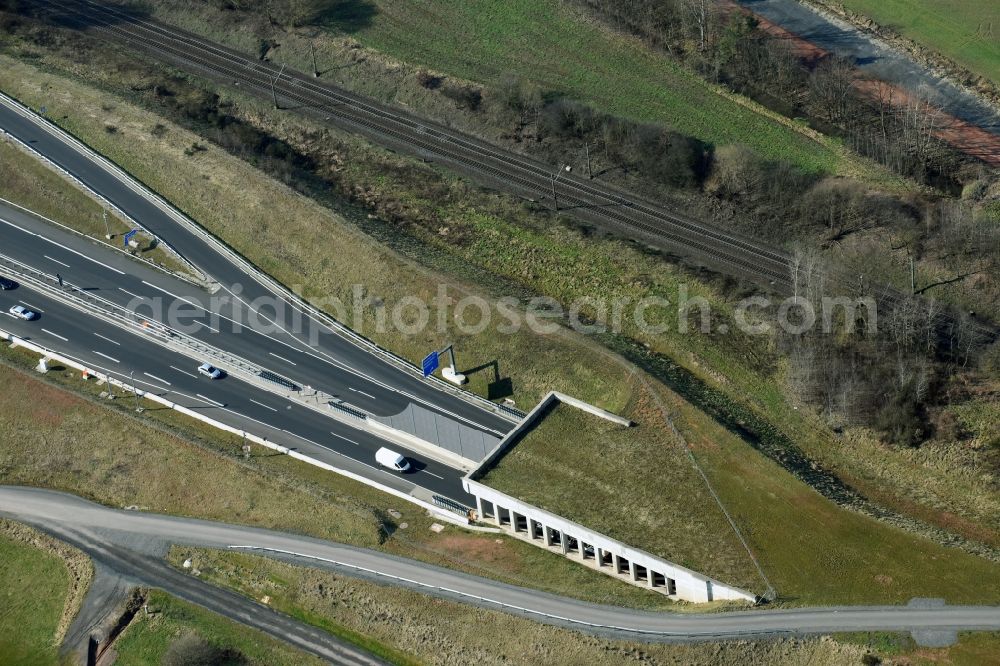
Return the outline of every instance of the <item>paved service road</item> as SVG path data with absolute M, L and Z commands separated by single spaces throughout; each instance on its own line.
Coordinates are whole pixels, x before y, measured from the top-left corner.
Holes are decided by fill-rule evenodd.
M 46 529 L 52 535 L 80 549 L 93 559 L 97 568 L 97 577 L 92 585 L 101 585 L 101 577 L 113 578 L 112 583 L 120 588 L 116 591 L 125 597 L 130 588 L 136 586 L 160 588 L 176 597 L 253 628 L 332 663 L 353 666 L 372 666 L 386 663 L 356 648 L 313 626 L 285 615 L 249 598 L 204 582 L 193 576 L 181 572 L 166 564 L 160 554 L 152 555 L 59 525 L 50 525 Z M 79 617 L 80 625 L 66 641 L 66 646 L 70 649 L 86 646 L 95 619 L 99 621 L 120 602 L 118 598 L 91 600 L 91 593 L 102 597 L 102 590 L 91 588 L 84 605 L 106 601 L 111 603 L 96 610 L 96 617 Z
M 428 594 L 520 614 L 542 622 L 571 627 L 587 633 L 652 640 L 714 640 L 760 636 L 882 630 L 911 631 L 919 635 L 950 635 L 959 630 L 1000 630 L 1000 606 L 948 606 L 917 602 L 906 606 L 809 608 L 700 614 L 655 613 L 592 604 L 504 584 L 377 552 L 280 532 L 153 514 L 113 510 L 64 493 L 30 488 L 0 487 L 0 513 L 54 533 L 71 532 L 96 544 L 85 551 L 108 543 L 127 548 L 148 548 L 150 542 L 179 545 L 252 548 L 261 554 L 294 553 L 309 558 L 310 565 L 420 590 Z

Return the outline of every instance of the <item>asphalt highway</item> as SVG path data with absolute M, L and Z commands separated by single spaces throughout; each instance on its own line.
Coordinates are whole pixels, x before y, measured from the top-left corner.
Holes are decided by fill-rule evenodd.
M 29 145 L 116 206 L 222 286 L 219 297 L 228 296 L 235 304 L 221 312 L 245 324 L 252 318 L 273 330 L 275 304 L 285 313 L 284 330 L 266 340 L 257 335 L 227 336 L 213 344 L 243 354 L 263 367 L 275 366 L 274 371 L 331 394 L 342 394 L 345 400 L 377 414 L 396 414 L 411 401 L 467 424 L 492 433 L 504 433 L 512 427 L 512 421 L 452 394 L 394 366 L 342 336 L 333 333 L 304 310 L 235 263 L 228 256 L 178 220 L 131 183 L 89 155 L 85 149 L 67 141 L 45 124 L 0 102 L 0 128 Z M 0 252 L 9 247 L 18 249 L 38 268 L 60 273 L 78 285 L 94 279 L 107 297 L 123 287 L 131 293 L 166 298 L 183 293 L 204 303 L 208 293 L 192 294 L 186 284 L 158 274 L 149 286 L 138 280 L 125 287 L 126 276 L 99 270 L 99 263 L 82 261 L 78 255 L 65 262 L 65 253 L 56 258 L 54 244 L 26 236 L 13 225 L 0 225 Z M 232 327 L 217 327 L 220 334 Z M 8 208 L 2 216 L 11 219 Z
M 583 632 L 653 641 L 716 640 L 780 635 L 819 634 L 849 631 L 911 631 L 917 636 L 953 636 L 957 630 L 1000 630 L 1000 606 L 949 606 L 931 601 L 900 606 L 821 607 L 698 614 L 657 613 L 593 604 L 509 585 L 373 551 L 286 533 L 162 515 L 109 509 L 61 492 L 26 488 L 0 487 L 0 513 L 55 533 L 70 531 L 85 536 L 95 544 L 113 544 L 128 548 L 149 548 L 148 542 L 210 547 L 247 549 L 258 554 L 288 558 L 335 571 L 417 589 L 425 593 L 527 616 L 541 622 L 571 627 Z
M 445 465 L 396 443 L 391 444 L 364 430 L 353 428 L 320 412 L 230 376 L 212 380 L 197 373 L 198 360 L 141 338 L 141 334 L 132 332 L 70 307 L 46 295 L 23 286 L 14 290 L 0 291 L 0 328 L 28 341 L 59 352 L 102 373 L 106 373 L 141 391 L 148 391 L 228 425 L 251 432 L 268 440 L 362 475 L 409 494 L 418 486 L 470 506 L 470 499 L 461 486 L 462 471 Z M 387 445 L 414 461 L 415 472 L 399 475 L 376 465 L 374 455 L 378 448 Z M 9 314 L 9 307 L 20 304 L 40 314 L 35 321 L 24 321 Z M 117 390 L 118 400 L 134 401 L 132 392 Z
M 339 359 L 358 349 L 327 328 L 307 322 L 284 302 L 269 298 L 269 303 L 246 303 L 223 291 L 213 296 L 197 286 L 139 262 L 102 244 L 48 223 L 24 211 L 0 202 L 0 253 L 52 275 L 60 275 L 65 282 L 174 328 L 199 340 L 254 362 L 294 381 L 297 385 L 314 387 L 372 414 L 388 416 L 401 412 L 415 398 Z M 478 422 L 438 408 L 439 413 L 500 437 L 511 425 L 499 417 L 484 412 Z M 299 328 L 316 337 L 314 345 L 308 345 L 290 332 Z M 435 404 L 419 401 L 426 407 L 435 409 Z M 319 336 L 333 338 L 328 342 L 320 341 Z

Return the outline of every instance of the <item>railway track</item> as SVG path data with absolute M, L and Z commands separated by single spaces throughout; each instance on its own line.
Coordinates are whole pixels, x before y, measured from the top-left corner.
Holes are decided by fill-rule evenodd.
M 187 63 L 250 88 L 308 108 L 349 123 L 368 133 L 376 133 L 415 151 L 427 154 L 545 199 L 555 190 L 561 210 L 583 211 L 609 223 L 631 236 L 640 235 L 645 239 L 743 277 L 753 278 L 786 290 L 791 285 L 788 255 L 659 207 L 611 187 L 563 173 L 557 175 L 554 168 L 455 131 L 361 97 L 328 84 L 316 82 L 312 77 L 267 61 L 257 60 L 174 27 L 148 20 L 122 10 L 84 0 L 35 0 L 34 5 L 74 20 L 81 27 L 97 30 L 134 48 Z
M 612 186 L 577 177 L 537 161 L 403 111 L 360 96 L 287 67 L 251 57 L 175 27 L 150 20 L 121 9 L 86 0 L 33 0 L 34 5 L 75 22 L 79 28 L 96 30 L 121 43 L 175 63 L 186 63 L 204 72 L 279 99 L 297 104 L 329 120 L 336 118 L 364 134 L 379 136 L 418 154 L 428 155 L 545 200 L 554 192 L 562 210 L 581 213 L 631 238 L 639 237 L 665 249 L 693 257 L 721 271 L 760 282 L 779 292 L 793 292 L 792 257 L 787 253 L 664 208 Z M 879 303 L 895 307 L 907 296 L 888 286 L 872 284 L 868 288 Z M 825 275 L 826 280 L 844 285 L 858 278 L 835 269 Z M 994 340 L 998 332 L 994 327 L 975 322 L 974 329 L 985 338 Z M 937 322 L 953 321 L 951 314 L 934 315 Z

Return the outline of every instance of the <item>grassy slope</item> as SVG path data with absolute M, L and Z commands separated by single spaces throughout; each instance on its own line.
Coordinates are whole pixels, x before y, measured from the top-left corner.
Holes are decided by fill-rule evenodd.
M 56 556 L 0 534 L 0 638 L 0 661 L 7 663 L 32 664 L 55 664 L 58 660 L 57 646 L 54 641 L 69 585 L 69 575 L 62 561 Z
M 623 414 L 638 424 L 628 429 L 566 405 L 557 406 L 483 477 L 482 482 L 523 500 L 676 563 L 690 568 L 695 560 L 702 563 L 697 571 L 749 590 L 764 592 L 764 587 L 720 510 L 713 510 L 715 503 L 668 428 L 648 395 L 644 395 Z M 699 534 L 718 534 L 718 541 L 710 542 L 695 537 Z M 621 501 L 622 488 L 629 488 L 628 501 Z
M 174 598 L 158 590 L 151 590 L 148 601 L 152 614 L 139 613 L 113 646 L 118 653 L 118 663 L 134 666 L 159 666 L 171 645 L 179 637 L 192 632 L 216 647 L 238 651 L 246 660 L 239 663 L 249 666 L 317 666 L 327 662 L 293 648 L 258 631 L 253 630 L 193 605 Z
M 745 443 L 670 393 L 663 391 L 663 397 L 697 457 L 755 553 L 778 592 L 778 602 L 798 604 L 904 603 L 913 597 L 943 597 L 953 601 L 974 599 L 987 604 L 1000 603 L 1000 589 L 984 589 L 982 581 L 999 579 L 1000 565 L 898 530 L 854 512 L 838 508 L 767 460 L 750 450 Z
M 870 17 L 880 24 L 889 28 L 948 57 L 972 71 L 1000 84 L 1000 12 L 996 3 L 988 0 L 840 0 L 841 4 L 848 9 Z

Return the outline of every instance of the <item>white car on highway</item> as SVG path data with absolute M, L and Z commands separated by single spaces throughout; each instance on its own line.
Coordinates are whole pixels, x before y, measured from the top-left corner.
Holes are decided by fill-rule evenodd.
M 38 315 L 33 311 L 21 305 L 16 305 L 9 308 L 9 313 L 13 316 L 23 320 L 30 321 L 36 319 Z
M 204 363 L 198 367 L 198 372 L 203 375 L 212 379 L 218 379 L 222 376 L 222 372 L 218 369 L 208 363 Z
M 411 467 L 410 463 L 405 457 L 398 453 L 382 446 L 376 453 L 375 460 L 383 466 L 398 472 L 407 472 Z

